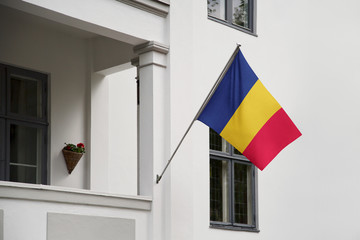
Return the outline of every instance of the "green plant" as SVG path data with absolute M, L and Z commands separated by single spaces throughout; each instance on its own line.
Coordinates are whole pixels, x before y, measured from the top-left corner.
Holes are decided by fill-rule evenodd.
M 85 153 L 85 145 L 82 143 L 78 143 L 77 145 L 73 144 L 69 143 L 71 144 L 65 143 L 66 147 L 65 145 L 64 150 L 66 150 L 79 153 Z

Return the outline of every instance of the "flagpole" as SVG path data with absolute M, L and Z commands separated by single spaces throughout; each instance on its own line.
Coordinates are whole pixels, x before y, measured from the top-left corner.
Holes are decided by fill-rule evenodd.
M 206 106 L 208 102 L 209 102 L 215 91 L 219 85 L 225 74 L 229 68 L 231 64 L 239 50 L 241 46 L 238 42 L 235 50 L 227 63 L 224 68 L 217 80 L 210 91 L 197 113 L 191 122 L 189 126 L 178 144 L 176 148 L 169 159 L 165 167 L 160 175 L 156 175 L 156 183 L 157 185 L 160 181 L 171 162 L 176 153 L 190 130 L 194 123 L 198 118 Z

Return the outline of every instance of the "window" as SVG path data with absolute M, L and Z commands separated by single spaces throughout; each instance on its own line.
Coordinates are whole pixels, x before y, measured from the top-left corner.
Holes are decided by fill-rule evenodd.
M 212 227 L 222 228 L 236 230 L 240 230 L 257 231 L 256 186 L 256 171 L 254 165 L 250 162 L 239 152 L 214 131 L 210 129 L 210 223 Z
M 0 180 L 18 182 L 47 184 L 47 153 L 48 131 L 47 102 L 47 75 L 40 73 L 6 65 L 0 63 Z
M 207 0 L 208 8 L 208 14 L 209 18 L 216 21 L 238 29 L 246 32 L 254 34 L 255 32 L 255 0 Z

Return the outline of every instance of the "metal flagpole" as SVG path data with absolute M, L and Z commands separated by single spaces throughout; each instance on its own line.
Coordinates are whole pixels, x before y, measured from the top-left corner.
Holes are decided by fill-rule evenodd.
M 238 42 L 235 50 L 217 80 L 207 96 L 205 100 L 200 108 L 181 139 L 173 153 L 167 163 L 164 169 L 160 175 L 156 175 L 156 183 L 157 185 L 160 181 L 171 162 L 174 156 L 178 150 L 186 136 L 190 130 L 194 123 L 198 118 L 211 98 L 221 81 L 225 74 L 229 68 L 232 62 L 239 50 L 241 46 Z

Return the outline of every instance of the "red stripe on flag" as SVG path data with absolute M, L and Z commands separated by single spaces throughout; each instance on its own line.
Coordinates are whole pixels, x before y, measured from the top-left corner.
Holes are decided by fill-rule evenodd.
M 251 162 L 261 170 L 263 170 L 273 159 L 281 150 L 296 139 L 301 136 L 301 133 L 288 116 L 285 111 L 281 108 L 269 119 L 252 140 L 243 153 Z

